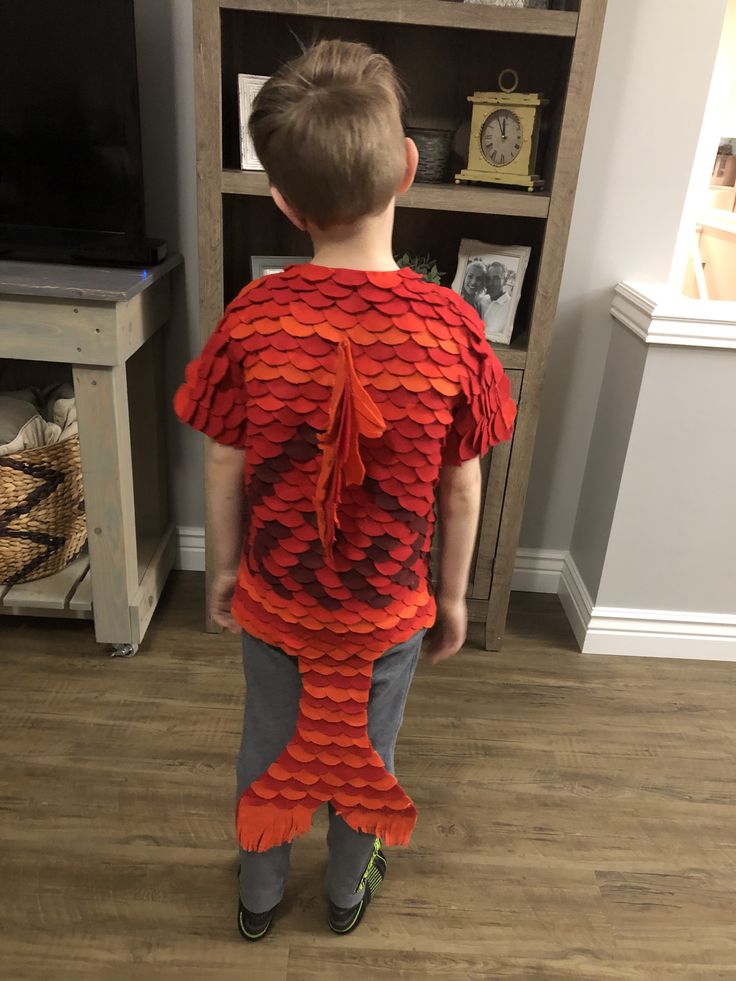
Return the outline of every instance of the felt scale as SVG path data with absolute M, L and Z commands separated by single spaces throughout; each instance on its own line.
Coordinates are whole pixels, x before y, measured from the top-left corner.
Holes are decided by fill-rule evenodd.
M 428 283 L 410 269 L 374 273 L 304 264 L 252 282 L 230 303 L 199 358 L 190 364 L 174 402 L 178 417 L 218 442 L 245 450 L 243 550 L 232 613 L 247 632 L 297 658 L 303 686 L 295 734 L 279 758 L 242 793 L 235 822 L 240 843 L 247 850 L 265 851 L 308 830 L 315 808 L 328 801 L 351 827 L 380 837 L 386 845 L 407 844 L 416 821 L 415 805 L 385 767 L 367 734 L 367 711 L 374 663 L 385 651 L 434 623 L 435 605 L 428 581 L 428 563 L 434 520 L 434 493 L 441 465 L 465 461 L 510 438 L 516 411 L 509 384 L 474 311 L 454 292 Z

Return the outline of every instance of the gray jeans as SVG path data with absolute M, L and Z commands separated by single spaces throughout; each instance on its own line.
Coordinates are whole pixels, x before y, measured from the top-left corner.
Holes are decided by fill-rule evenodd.
M 280 755 L 295 732 L 301 684 L 296 658 L 245 633 L 243 637 L 243 657 L 246 686 L 243 732 L 237 764 L 237 795 L 262 774 Z M 408 640 L 392 648 L 375 662 L 368 706 L 368 735 L 389 772 L 394 773 L 394 751 L 408 693 L 416 668 L 425 631 L 421 630 Z M 354 830 L 329 806 L 328 854 L 326 891 L 329 898 L 339 907 L 350 908 L 362 899 L 363 891 L 357 888 L 371 855 L 375 839 L 373 835 Z M 288 875 L 291 844 L 283 844 L 262 852 L 240 851 L 240 892 L 243 905 L 252 912 L 263 912 L 275 906 L 282 898 Z

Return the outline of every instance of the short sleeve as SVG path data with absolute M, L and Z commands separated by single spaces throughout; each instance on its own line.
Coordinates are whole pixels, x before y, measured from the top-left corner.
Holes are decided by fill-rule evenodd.
M 511 396 L 510 381 L 486 338 L 482 321 L 469 305 L 459 301 L 463 307 L 461 314 L 467 333 L 461 346 L 461 358 L 465 369 L 461 376 L 461 392 L 453 411 L 453 418 L 443 450 L 443 462 L 458 466 L 475 457 L 484 455 L 495 445 L 511 438 L 516 414 L 516 404 Z
M 233 318 L 226 311 L 198 357 L 187 365 L 184 382 L 174 396 L 174 409 L 179 419 L 221 444 L 243 449 L 245 441 L 247 397 L 242 344 L 229 336 Z

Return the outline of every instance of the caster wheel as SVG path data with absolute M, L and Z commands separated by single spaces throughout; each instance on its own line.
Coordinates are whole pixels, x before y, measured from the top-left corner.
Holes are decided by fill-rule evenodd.
M 138 651 L 138 644 L 125 643 L 113 645 L 109 655 L 112 657 L 127 658 L 133 657 Z

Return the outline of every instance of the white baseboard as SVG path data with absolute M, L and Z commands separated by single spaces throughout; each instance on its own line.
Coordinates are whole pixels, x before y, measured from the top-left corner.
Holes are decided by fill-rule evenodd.
M 730 661 L 736 661 L 736 616 L 673 611 L 661 611 L 598 607 L 594 609 L 583 647 L 583 653 Z
M 709 614 L 698 612 L 662 611 L 627 608 L 595 607 L 573 558 L 565 551 L 520 548 L 518 552 L 512 582 L 512 589 L 529 592 L 557 593 L 582 652 L 588 654 L 598 654 L 736 661 L 736 615 Z M 178 527 L 176 568 L 189 571 L 205 571 L 204 529 L 200 527 Z
M 205 571 L 205 541 L 204 528 L 197 527 L 178 526 L 176 543 L 177 549 L 175 567 L 180 570 L 191 571 Z
M 583 653 L 634 656 L 736 661 L 736 615 L 681 611 L 671 611 L 595 606 L 572 557 L 567 553 L 558 595 Z
M 512 590 L 546 593 L 558 593 L 567 553 L 561 550 L 553 550 L 518 548 L 512 581 Z
M 593 604 L 588 590 L 571 555 L 568 551 L 565 556 L 558 594 L 562 605 L 579 645 L 583 650 L 587 631 L 591 619 L 593 608 Z

